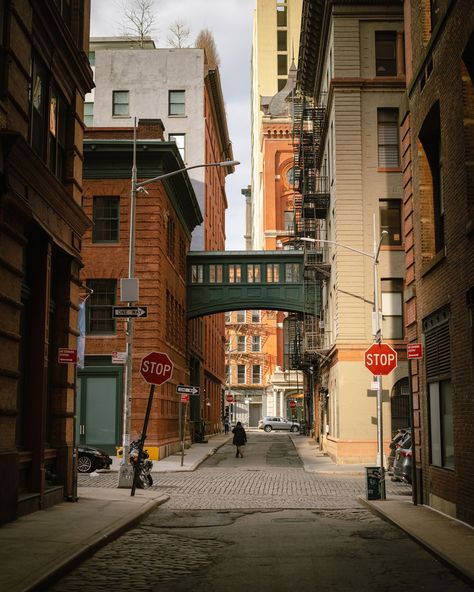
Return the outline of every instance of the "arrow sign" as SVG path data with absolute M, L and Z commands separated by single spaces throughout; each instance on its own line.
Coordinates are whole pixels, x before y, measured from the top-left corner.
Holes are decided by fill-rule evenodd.
M 113 307 L 112 317 L 115 318 L 138 317 L 148 317 L 148 311 L 147 307 L 131 307 L 124 306 L 126 307 Z
M 195 386 L 191 386 L 179 385 L 176 388 L 176 393 L 178 394 L 199 395 L 200 393 L 200 388 Z

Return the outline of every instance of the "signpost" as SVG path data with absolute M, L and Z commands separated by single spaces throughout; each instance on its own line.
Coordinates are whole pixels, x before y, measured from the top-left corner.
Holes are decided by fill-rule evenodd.
M 151 352 L 141 360 L 140 373 L 147 383 L 151 385 L 143 427 L 142 433 L 139 444 L 138 458 L 135 467 L 131 495 L 134 496 L 136 487 L 137 472 L 141 464 L 142 455 L 153 398 L 155 385 L 160 385 L 170 380 L 172 376 L 174 366 L 173 363 L 167 354 L 162 352 Z
M 138 318 L 142 317 L 144 318 L 148 316 L 148 307 L 130 306 L 124 306 L 122 307 L 112 307 L 112 318 Z

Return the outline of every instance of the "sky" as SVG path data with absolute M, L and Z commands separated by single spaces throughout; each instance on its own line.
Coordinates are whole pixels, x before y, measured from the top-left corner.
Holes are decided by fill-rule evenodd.
M 245 231 L 245 199 L 240 190 L 250 185 L 250 87 L 252 28 L 252 18 L 256 0 L 154 0 L 156 23 L 152 36 L 157 47 L 168 47 L 167 41 L 169 26 L 178 20 L 184 21 L 191 31 L 189 42 L 193 42 L 200 30 L 207 28 L 213 33 L 220 60 L 220 73 L 227 116 L 230 138 L 233 145 L 234 159 L 242 163 L 236 167 L 235 173 L 226 178 L 226 191 L 229 206 L 226 215 L 226 250 L 243 250 L 245 245 L 243 236 Z M 92 0 L 91 29 L 91 36 L 112 36 L 121 35 L 122 29 L 123 0 Z

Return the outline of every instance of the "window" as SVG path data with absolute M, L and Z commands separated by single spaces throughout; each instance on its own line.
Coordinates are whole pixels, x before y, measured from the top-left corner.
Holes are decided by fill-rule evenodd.
M 185 116 L 185 90 L 175 90 L 173 91 L 169 91 L 169 107 L 168 114 L 171 116 Z
M 48 164 L 50 169 L 59 179 L 63 179 L 66 165 L 67 111 L 67 106 L 65 101 L 54 86 L 50 89 L 49 110 L 49 124 L 48 147 Z
M 278 283 L 279 281 L 279 264 L 267 264 L 267 283 Z
M 444 248 L 445 243 L 444 234 L 444 203 L 442 187 L 443 181 L 443 170 L 439 103 L 434 104 L 421 127 L 419 138 L 420 144 L 420 171 L 424 182 L 420 188 L 422 219 L 423 250 L 426 258 L 430 259 Z
M 87 281 L 87 286 L 93 291 L 86 302 L 86 334 L 115 334 L 115 321 L 112 316 L 112 308 L 116 302 L 116 279 L 96 279 Z
M 377 110 L 378 136 L 378 166 L 383 169 L 398 168 L 400 163 L 399 160 L 399 146 L 398 109 L 386 108 L 381 108 Z
M 286 27 L 287 25 L 287 6 L 285 5 L 280 5 L 282 6 L 277 6 L 277 27 Z
M 237 383 L 240 384 L 245 384 L 246 380 L 246 370 L 245 365 L 237 365 Z
M 404 334 L 403 321 L 403 279 L 381 279 L 382 303 L 382 334 L 385 339 L 403 339 Z
M 191 279 L 192 283 L 203 283 L 203 265 L 192 265 L 191 272 Z
M 185 160 L 185 134 L 169 134 L 169 141 L 174 142 L 175 142 L 176 145 L 183 161 Z
M 261 281 L 261 269 L 260 264 L 248 264 L 247 267 L 247 279 L 248 283 L 260 283 Z
M 285 86 L 287 82 L 287 79 L 285 78 L 278 78 L 277 82 L 277 86 L 278 92 L 282 90 Z
M 212 283 L 222 283 L 223 279 L 223 266 L 220 264 L 213 264 L 209 265 L 209 282 Z
M 252 336 L 252 352 L 260 352 L 261 350 L 261 336 L 257 335 L 253 335 L 255 336 Z
M 254 323 L 259 323 L 261 319 L 261 311 L 259 310 L 252 310 L 251 313 L 251 322 Z
M 41 61 L 34 57 L 32 69 L 31 98 L 30 141 L 33 149 L 38 156 L 43 159 L 45 158 L 46 147 L 45 143 L 46 125 L 47 82 L 45 69 Z
M 226 383 L 229 384 L 231 383 L 231 369 L 230 365 L 226 364 L 225 367 L 225 371 Z
M 428 384 L 429 394 L 430 418 L 430 440 L 431 464 L 450 469 L 454 469 L 454 442 L 452 388 L 450 380 L 441 380 L 441 381 Z
M 89 51 L 88 56 L 90 67 L 95 66 L 96 60 L 96 58 L 95 51 Z
M 394 31 L 390 31 L 386 32 L 375 32 L 375 48 L 376 70 L 376 76 L 397 76 L 397 70 L 396 53 L 397 33 Z
M 241 283 L 242 279 L 241 272 L 241 265 L 239 264 L 229 264 L 229 283 Z
M 381 231 L 385 230 L 388 234 L 382 243 L 383 245 L 398 246 L 402 245 L 401 212 L 402 203 L 401 200 L 380 200 L 379 204 L 380 218 L 380 227 Z
M 231 322 L 231 312 L 225 312 L 225 322 L 226 324 L 230 324 Z
M 285 30 L 280 30 L 278 31 L 277 32 L 277 51 L 280 51 L 285 52 L 288 50 L 287 43 L 287 31 Z
M 278 54 L 277 57 L 277 71 L 278 75 L 287 75 L 288 73 L 287 55 L 285 54 Z
M 238 335 L 237 338 L 237 351 L 240 352 L 245 352 L 246 350 L 246 337 L 243 335 Z
M 287 231 L 293 231 L 294 229 L 294 220 L 295 218 L 294 211 L 285 211 L 284 214 L 284 229 Z
M 259 384 L 261 381 L 261 366 L 259 365 L 252 365 L 252 383 L 255 384 Z
M 93 221 L 92 243 L 107 243 L 119 241 L 119 217 L 120 197 L 93 197 L 93 213 L 92 217 Z
M 93 125 L 93 118 L 94 102 L 85 102 L 84 105 L 84 124 L 88 127 L 92 127 Z
M 125 91 L 113 91 L 113 104 L 112 115 L 122 117 L 129 116 L 129 90 Z
M 232 338 L 230 337 L 228 337 L 226 341 L 226 351 L 230 353 L 232 350 Z
M 245 323 L 246 319 L 246 314 L 245 310 L 243 311 L 238 311 L 236 317 L 237 324 L 238 323 Z
M 286 263 L 285 266 L 285 283 L 295 283 L 300 281 L 300 275 L 299 273 L 300 269 L 299 264 L 295 263 Z
M 167 223 L 167 254 L 169 258 L 173 260 L 175 255 L 176 232 L 174 219 L 171 217 L 169 217 Z

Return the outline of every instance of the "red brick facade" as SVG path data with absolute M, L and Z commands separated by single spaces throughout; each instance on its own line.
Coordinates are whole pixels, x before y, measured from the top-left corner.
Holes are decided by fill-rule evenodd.
M 473 318 L 474 262 L 473 173 L 472 157 L 474 141 L 472 117 L 474 110 L 474 14 L 470 0 L 439 2 L 439 10 L 431 15 L 429 1 L 417 2 L 406 0 L 405 7 L 408 108 L 402 122 L 402 152 L 404 171 L 407 328 L 408 341 L 425 341 L 425 358 L 412 363 L 412 381 L 418 485 L 418 501 L 429 504 L 474 525 L 474 409 Z M 452 411 L 444 411 L 444 423 L 441 427 L 441 454 L 436 449 L 436 408 L 438 395 L 444 402 L 447 388 Z M 440 326 L 445 332 L 435 355 L 430 343 Z

